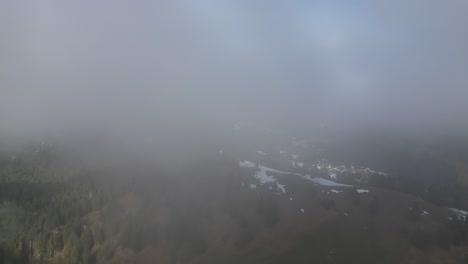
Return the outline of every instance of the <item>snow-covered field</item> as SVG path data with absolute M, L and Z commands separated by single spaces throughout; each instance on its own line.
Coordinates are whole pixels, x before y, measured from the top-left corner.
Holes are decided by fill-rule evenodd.
M 285 185 L 279 183 L 273 175 L 269 175 L 268 172 L 280 174 L 290 174 L 290 173 L 277 170 L 260 165 L 259 165 L 257 170 L 254 174 L 254 177 L 258 180 L 261 185 L 268 183 L 270 183 L 275 184 L 278 189 L 282 191 L 280 192 L 286 193 Z M 257 164 L 253 162 L 249 161 L 240 161 L 238 166 L 245 168 L 256 168 Z M 250 186 L 252 189 L 256 188 L 256 185 L 251 184 Z
M 286 193 L 285 185 L 279 183 L 275 177 L 269 173 L 280 174 L 295 175 L 313 182 L 316 184 L 324 186 L 341 187 L 355 187 L 351 185 L 342 184 L 326 179 L 318 177 L 312 177 L 309 175 L 303 175 L 296 173 L 289 172 L 283 171 L 278 170 L 254 163 L 254 162 L 244 160 L 239 162 L 239 166 L 243 168 L 257 168 L 256 173 L 255 171 L 254 176 L 262 185 L 268 183 L 272 184 L 276 184 L 277 188 L 281 190 L 284 193 Z M 368 190 L 359 189 L 358 192 L 361 193 L 368 192 Z
M 266 170 L 262 168 L 264 166 L 260 166 L 258 171 L 255 172 L 254 176 L 262 185 L 266 183 L 276 183 L 279 189 L 284 193 L 286 192 L 285 186 L 281 184 L 279 184 L 275 177 L 267 174 L 267 170 Z
M 466 211 L 454 208 L 450 208 L 448 209 L 455 213 L 458 219 L 466 220 L 467 216 L 468 216 L 468 212 Z
M 342 187 L 355 187 L 351 185 L 341 184 L 333 181 L 318 177 L 312 177 L 309 175 L 304 175 L 306 176 L 302 176 L 302 177 L 315 183 L 319 185 L 325 186 Z

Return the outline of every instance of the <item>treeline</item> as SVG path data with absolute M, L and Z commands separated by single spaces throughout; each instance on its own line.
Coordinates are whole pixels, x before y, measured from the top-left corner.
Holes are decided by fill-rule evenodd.
M 204 253 L 208 248 L 207 230 L 212 217 L 219 212 L 238 216 L 242 208 L 237 202 L 240 189 L 238 163 L 231 161 L 221 160 L 215 164 L 197 161 L 174 173 L 160 173 L 153 167 L 149 168 L 136 163 L 131 166 L 123 166 L 123 170 L 93 171 L 62 158 L 51 149 L 44 150 L 32 148 L 15 156 L 7 155 L 0 156 L 0 263 L 63 263 L 77 264 L 96 263 L 102 260 L 111 260 L 119 252 L 130 250 L 136 254 L 146 247 L 162 245 L 172 258 L 179 261 Z M 168 221 L 163 221 L 159 212 L 167 212 Z
M 468 187 L 462 184 L 454 168 L 445 162 L 431 159 L 418 159 L 414 160 L 409 157 L 393 157 L 388 176 L 384 175 L 375 174 L 370 177 L 369 184 L 372 186 L 381 188 L 392 189 L 399 191 L 416 195 L 428 201 L 440 206 L 463 208 L 468 208 Z
M 52 148 L 43 149 L 27 149 L 14 156 L 0 156 L 0 263 L 27 263 L 34 259 L 47 262 L 53 260 L 57 263 L 93 263 L 92 248 L 96 239 L 100 240 L 99 230 L 94 231 L 89 228 L 83 218 L 87 214 L 94 210 L 100 209 L 109 197 L 105 197 L 104 193 L 97 188 L 89 171 L 76 170 L 61 174 Z
M 358 136 L 352 140 L 334 140 L 328 144 L 323 144 L 317 147 L 322 151 L 312 149 L 305 155 L 307 162 L 317 162 L 324 159 L 334 163 L 369 167 L 381 171 L 385 171 L 388 176 L 380 175 L 376 173 L 369 178 L 370 185 L 376 187 L 395 190 L 415 195 L 440 206 L 463 208 L 468 209 L 468 187 L 463 185 L 456 170 L 456 162 L 468 162 L 468 144 L 443 144 L 435 145 L 431 143 L 406 140 L 397 140 L 382 132 Z
M 455 213 L 448 219 L 440 224 L 439 228 L 436 229 L 424 228 L 420 225 L 423 217 L 422 211 L 417 203 L 414 203 L 409 210 L 407 214 L 407 218 L 410 224 L 406 227 L 401 227 L 400 232 L 405 236 L 406 236 L 413 245 L 420 250 L 428 252 L 437 247 L 448 251 L 451 247 L 468 246 L 468 219 L 457 215 Z

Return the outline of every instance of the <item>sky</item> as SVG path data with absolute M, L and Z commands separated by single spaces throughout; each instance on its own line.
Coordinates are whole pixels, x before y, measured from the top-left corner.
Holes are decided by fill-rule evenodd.
M 232 124 L 245 120 L 279 126 L 313 128 L 326 126 L 341 130 L 375 127 L 398 132 L 450 134 L 468 132 L 468 2 L 463 0 L 324 1 L 276 0 L 260 1 L 246 0 L 230 1 L 205 0 L 113 1 L 20 1 L 0 1 L 0 132 L 4 135 L 48 135 L 78 131 L 121 131 L 138 135 L 161 130 L 182 129 L 189 130 L 198 125 Z

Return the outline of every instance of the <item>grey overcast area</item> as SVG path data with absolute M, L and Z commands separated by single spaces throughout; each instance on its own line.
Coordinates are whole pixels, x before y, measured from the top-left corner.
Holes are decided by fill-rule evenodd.
M 468 1 L 464 0 L 340 0 L 245 0 L 35 1 L 1 0 L 0 5 L 0 263 L 60 264 L 137 263 L 183 264 L 188 263 L 402 263 L 468 263 Z

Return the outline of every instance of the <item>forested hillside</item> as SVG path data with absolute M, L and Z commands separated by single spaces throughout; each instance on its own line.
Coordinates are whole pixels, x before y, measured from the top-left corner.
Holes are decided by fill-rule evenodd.
M 277 179 L 288 188 L 286 192 L 257 183 L 251 173 L 257 168 L 243 169 L 234 158 L 218 154 L 197 159 L 169 169 L 148 164 L 131 162 L 113 167 L 92 167 L 77 157 L 60 152 L 58 147 L 38 144 L 1 157 L 0 175 L 0 242 L 2 263 L 220 263 L 307 263 L 314 259 L 324 263 L 346 263 L 350 259 L 365 263 L 444 263 L 443 258 L 466 263 L 468 243 L 468 222 L 445 207 L 402 192 L 386 186 L 370 185 L 370 191 L 358 192 L 354 188 L 318 186 L 297 176 L 278 174 Z

